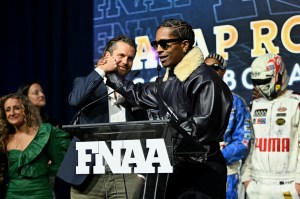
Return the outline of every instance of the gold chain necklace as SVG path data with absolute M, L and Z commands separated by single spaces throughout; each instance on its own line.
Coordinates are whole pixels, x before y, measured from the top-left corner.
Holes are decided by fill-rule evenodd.
M 20 149 L 18 148 L 22 148 L 20 146 L 22 145 L 22 141 L 24 140 L 25 135 L 21 135 L 21 136 L 21 138 L 17 139 L 16 138 L 15 134 L 16 135 L 15 133 L 14 138 L 15 148 Z M 20 136 L 20 135 L 18 136 L 19 138 Z
M 22 136 L 20 140 L 19 138 L 18 142 L 15 136 L 14 137 L 15 148 L 19 149 L 19 147 L 23 139 L 23 138 Z

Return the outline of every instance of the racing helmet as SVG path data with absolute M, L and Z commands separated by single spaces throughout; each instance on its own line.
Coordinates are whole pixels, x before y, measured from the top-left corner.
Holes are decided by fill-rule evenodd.
M 253 85 L 257 87 L 260 92 L 266 99 L 271 100 L 277 97 L 280 92 L 286 89 L 288 83 L 289 77 L 288 77 L 286 69 L 281 56 L 274 54 L 265 54 L 263 55 L 258 57 L 252 62 L 251 67 L 251 79 L 253 83 Z

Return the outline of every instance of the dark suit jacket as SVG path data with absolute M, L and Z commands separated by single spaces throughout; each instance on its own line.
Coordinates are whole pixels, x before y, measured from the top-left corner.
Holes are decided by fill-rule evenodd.
M 77 77 L 74 81 L 72 90 L 69 96 L 69 105 L 74 106 L 79 110 L 83 107 L 92 102 L 102 97 L 103 99 L 96 103 L 94 103 L 89 106 L 85 108 L 80 118 L 80 124 L 105 123 L 109 122 L 108 101 L 108 97 L 103 97 L 108 94 L 106 85 L 104 84 L 103 79 L 94 69 L 87 77 Z M 77 139 L 79 138 L 74 137 L 70 145 L 60 168 L 57 174 L 58 177 L 69 183 L 73 185 L 81 185 L 87 183 L 89 175 L 81 174 L 76 174 L 76 167 L 78 164 L 78 158 L 76 148 L 76 142 L 81 140 Z M 133 108 L 129 102 L 125 101 L 122 105 L 126 108 L 126 120 L 129 121 L 144 120 L 148 120 L 147 114 L 145 110 Z
M 85 108 L 80 118 L 80 124 L 101 123 L 109 122 L 108 103 L 108 96 L 104 96 L 108 94 L 106 86 L 103 81 L 104 79 L 94 70 L 86 77 L 76 77 L 73 83 L 73 87 L 68 99 L 69 104 L 79 110 L 88 104 L 102 97 L 103 99 Z

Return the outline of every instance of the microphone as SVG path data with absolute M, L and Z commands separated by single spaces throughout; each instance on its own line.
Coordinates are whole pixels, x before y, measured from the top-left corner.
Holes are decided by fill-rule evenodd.
M 181 123 L 177 115 L 174 111 L 172 107 L 168 106 L 164 100 L 162 100 L 162 101 L 164 105 L 167 109 L 167 111 L 170 115 L 174 122 L 179 125 Z
M 158 78 L 160 76 L 161 66 L 159 63 L 157 66 L 157 68 Z
M 91 105 L 94 104 L 99 101 L 115 92 L 119 90 L 120 89 L 125 86 L 137 76 L 139 75 L 140 71 L 141 70 L 137 70 L 133 72 L 131 79 L 124 84 L 124 85 L 119 87 L 115 89 L 109 93 L 89 103 L 80 109 L 74 116 L 71 122 L 69 122 L 73 125 L 79 124 L 79 120 L 84 110 Z

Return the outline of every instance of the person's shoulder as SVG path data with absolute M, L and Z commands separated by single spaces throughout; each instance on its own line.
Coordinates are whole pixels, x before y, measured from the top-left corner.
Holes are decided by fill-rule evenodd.
M 235 100 L 245 102 L 244 98 L 241 96 L 233 92 L 232 91 L 232 95 L 234 99 Z
M 264 97 L 260 97 L 255 99 L 254 100 L 253 98 L 252 103 L 263 103 L 261 102 L 266 103 L 267 101 L 267 103 L 271 102 Z
M 75 77 L 74 81 L 77 81 L 87 78 L 83 76 L 78 76 L 76 77 Z
M 51 133 L 52 129 L 54 126 L 52 124 L 48 123 L 41 123 L 39 127 L 39 133 L 48 133 L 46 134 Z
M 233 97 L 238 100 L 244 101 L 243 97 L 242 97 L 239 95 L 233 92 L 232 93 Z
M 300 93 L 296 91 L 290 90 L 290 94 L 291 92 L 290 96 L 293 98 L 295 98 L 300 101 Z
M 96 70 L 92 70 L 90 73 L 85 76 L 79 76 L 75 77 L 74 81 L 80 81 L 84 80 L 88 78 L 99 78 L 102 76 L 100 75 L 99 74 Z
M 300 92 L 294 91 L 293 90 L 291 91 L 293 95 L 298 96 L 300 96 Z
M 234 103 L 242 105 L 245 105 L 246 107 L 246 102 L 244 98 L 237 94 L 233 92 L 232 93 Z
M 212 68 L 208 66 L 204 63 L 200 63 L 202 64 L 194 70 L 191 75 L 191 77 L 200 77 L 202 79 L 217 79 L 215 78 L 219 79 L 218 75 Z
M 59 127 L 52 125 L 54 124 L 44 122 L 40 124 L 40 128 L 38 129 L 45 131 L 50 132 L 50 133 L 58 129 L 61 129 Z
M 40 124 L 40 127 L 48 128 L 52 128 L 53 126 L 53 125 L 49 123 L 44 122 Z
M 61 133 L 65 134 L 69 134 L 67 132 L 60 128 L 52 125 L 53 124 L 47 123 L 41 123 L 40 126 L 39 130 L 39 134 L 44 134 L 50 136 L 51 138 L 55 137 L 53 138 L 57 137 L 57 134 L 61 134 Z

